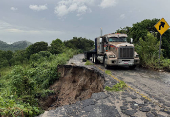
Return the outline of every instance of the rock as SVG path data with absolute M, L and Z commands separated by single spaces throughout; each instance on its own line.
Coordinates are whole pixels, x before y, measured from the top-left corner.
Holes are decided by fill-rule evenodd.
M 170 111 L 165 109 L 160 109 L 160 111 L 164 112 L 170 115 Z
M 155 117 L 155 115 L 149 112 L 145 114 L 147 115 L 145 116 L 150 117 Z
M 137 97 L 133 95 L 131 95 L 132 100 L 133 99 L 137 99 Z
M 123 110 L 127 110 L 129 108 L 126 106 L 120 106 L 120 109 Z
M 136 110 L 122 110 L 122 114 L 123 113 L 127 115 L 131 116 L 138 111 Z
M 170 107 L 170 103 L 166 102 L 165 105 L 169 107 Z
M 89 106 L 85 106 L 87 107 L 83 108 L 83 111 L 88 112 L 94 111 L 95 105 L 91 105 Z
M 90 105 L 95 105 L 95 103 L 96 103 L 94 99 L 85 99 L 87 100 L 83 100 L 82 103 L 81 101 L 83 108 Z
M 165 116 L 158 114 L 157 117 L 165 117 Z
M 131 107 L 133 109 L 138 109 L 138 106 L 135 106 L 135 104 L 131 104 L 130 108 Z
M 107 98 L 109 96 L 107 95 L 103 92 L 98 92 L 100 93 L 93 93 L 91 97 L 91 98 L 96 100 L 103 99 Z
M 146 106 L 139 108 L 140 111 L 145 112 L 149 112 L 150 110 L 150 108 L 148 107 L 144 107 Z
M 154 111 L 153 110 L 150 112 L 156 116 L 159 115 Z

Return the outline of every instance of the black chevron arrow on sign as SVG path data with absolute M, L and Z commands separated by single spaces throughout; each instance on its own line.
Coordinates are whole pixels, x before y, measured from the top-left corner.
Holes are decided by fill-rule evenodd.
M 160 31 L 162 26 L 164 29 L 165 22 L 162 22 L 161 20 L 161 24 L 159 25 L 159 29 Z

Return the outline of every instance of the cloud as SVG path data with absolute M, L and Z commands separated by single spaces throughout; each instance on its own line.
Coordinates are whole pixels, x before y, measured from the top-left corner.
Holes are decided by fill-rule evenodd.
M 63 16 L 67 14 L 68 14 L 69 11 L 68 10 L 66 5 L 62 5 L 55 7 L 55 11 L 54 11 L 57 15 L 62 17 Z
M 75 12 L 78 14 L 75 16 L 79 16 L 83 14 L 89 12 L 87 13 L 91 13 L 92 11 L 89 7 L 88 9 L 88 5 L 92 5 L 93 4 L 95 0 L 63 0 L 59 2 L 58 3 L 58 4 L 55 8 L 54 13 L 58 15 L 60 17 L 62 17 L 68 14 L 68 13 Z
M 29 8 L 33 10 L 40 11 L 48 9 L 47 6 L 48 5 L 38 5 L 40 6 L 36 5 L 30 5 Z
M 17 8 L 13 7 L 11 7 L 11 10 L 14 11 L 19 10 Z
M 120 19 L 124 19 L 125 18 L 125 14 L 121 14 L 120 17 Z
M 73 11 L 77 10 L 78 6 L 77 3 L 74 3 L 70 5 L 68 9 L 69 11 Z
M 0 21 L 0 30 L 3 29 L 10 28 L 12 26 L 10 24 L 1 20 Z
M 84 6 L 80 6 L 78 9 L 78 12 L 82 13 L 87 11 L 87 6 L 83 5 Z
M 102 0 L 102 1 L 99 6 L 104 9 L 104 8 L 111 7 L 115 6 L 117 2 L 115 1 L 117 0 Z
M 3 30 L 4 32 L 11 33 L 20 33 L 18 34 L 22 33 L 33 34 L 42 34 L 46 33 L 51 34 L 64 34 L 64 32 L 53 30 L 28 30 L 13 28 L 8 29 Z
M 64 32 L 60 31 L 53 30 L 41 29 L 32 29 L 28 27 L 21 27 L 13 25 L 10 24 L 1 20 L 0 21 L 0 32 L 3 33 L 1 32 L 8 33 L 27 33 L 38 34 L 42 33 L 41 34 L 45 33 L 54 34 L 64 34 Z

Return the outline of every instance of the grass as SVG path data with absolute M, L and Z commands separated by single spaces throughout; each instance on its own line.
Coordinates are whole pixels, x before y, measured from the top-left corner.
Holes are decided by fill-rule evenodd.
M 105 73 L 109 75 L 110 73 L 111 75 L 111 71 L 109 70 L 105 70 Z
M 126 83 L 123 81 L 121 81 L 115 85 L 114 84 L 112 88 L 107 86 L 104 88 L 108 91 L 123 91 L 125 87 L 127 87 Z
M 91 63 L 88 59 L 85 64 L 86 65 L 93 65 L 93 63 Z

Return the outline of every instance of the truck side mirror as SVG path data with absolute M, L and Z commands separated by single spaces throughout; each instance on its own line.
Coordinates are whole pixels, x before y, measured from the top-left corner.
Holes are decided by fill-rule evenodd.
M 130 42 L 133 43 L 133 38 L 130 38 Z

